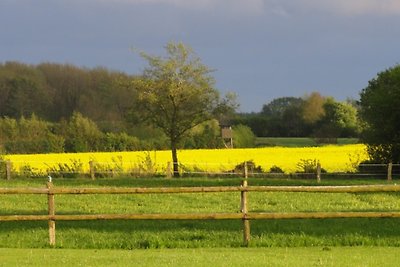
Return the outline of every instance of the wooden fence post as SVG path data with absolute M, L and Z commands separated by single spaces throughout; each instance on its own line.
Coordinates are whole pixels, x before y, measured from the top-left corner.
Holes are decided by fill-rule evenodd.
M 13 163 L 9 160 L 6 160 L 6 176 L 7 180 L 11 180 L 12 164 Z
M 392 180 L 392 175 L 393 163 L 391 162 L 388 163 L 387 176 L 387 180 L 390 181 Z
M 92 160 L 89 161 L 90 172 L 90 176 L 92 180 L 95 180 L 95 162 Z
M 321 181 L 321 165 L 319 161 L 318 160 L 316 171 L 317 182 L 320 183 Z
M 247 247 L 249 245 L 250 237 L 250 223 L 249 219 L 245 218 L 247 217 L 248 210 L 247 191 L 241 191 L 241 211 L 243 215 L 242 222 L 243 220 L 243 245 Z M 245 178 L 242 182 L 242 188 L 246 188 L 248 184 L 247 177 L 247 165 L 245 162 Z
M 248 165 L 246 160 L 244 163 L 244 178 L 246 179 L 246 183 L 247 183 L 248 173 Z M 247 187 L 247 184 L 246 185 Z
M 48 194 L 48 215 L 53 216 L 55 215 L 55 203 L 54 194 L 52 191 L 53 185 L 51 179 L 51 177 L 49 177 L 49 181 L 47 183 L 47 188 L 49 189 Z M 55 220 L 53 219 L 49 219 L 48 223 L 49 229 L 49 242 L 50 246 L 55 246 Z
M 167 165 L 166 174 L 166 178 L 170 178 L 172 177 L 172 173 L 171 162 L 168 162 Z

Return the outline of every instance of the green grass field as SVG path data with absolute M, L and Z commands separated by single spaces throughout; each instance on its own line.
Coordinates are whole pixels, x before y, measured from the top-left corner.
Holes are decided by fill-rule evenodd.
M 124 249 L 197 248 L 238 248 L 242 246 L 242 222 L 238 220 L 205 220 L 201 221 L 191 220 L 166 220 L 162 221 L 152 220 L 116 220 L 112 221 L 56 221 L 56 247 L 73 249 Z M 355 218 L 356 219 L 260 220 L 251 221 L 251 238 L 250 247 L 317 247 L 365 246 L 400 247 L 400 230 L 398 226 L 400 219 L 392 218 L 381 219 Z M 240 212 L 240 194 L 235 192 L 229 193 L 176 194 L 127 195 L 64 195 L 56 196 L 56 214 L 138 213 L 165 213 L 218 212 Z M 396 193 L 283 193 L 276 192 L 266 193 L 250 192 L 249 197 L 249 210 L 258 212 L 331 211 L 400 211 L 400 195 Z M 182 178 L 178 179 L 101 179 L 94 181 L 86 179 L 55 179 L 54 185 L 66 187 L 133 186 L 186 186 L 239 185 L 240 179 Z M 0 248 L 48 248 L 48 236 L 47 221 L 37 222 L 0 222 Z M 46 214 L 47 200 L 46 195 L 0 195 L 1 215 L 24 214 Z M 263 179 L 250 179 L 248 184 L 303 185 L 316 185 L 314 181 L 307 180 Z M 44 187 L 45 181 L 31 180 L 0 181 L 0 187 L 24 186 L 37 187 Z M 341 184 L 366 183 L 366 181 L 326 180 L 323 184 Z M 369 179 L 368 183 L 379 183 L 383 181 Z
M 256 140 L 256 146 L 259 147 L 275 146 L 288 147 L 303 147 L 318 146 L 319 144 L 312 138 L 306 138 L 298 137 L 294 138 L 276 137 L 257 137 Z M 338 138 L 337 140 L 337 144 L 339 145 L 352 144 L 357 144 L 359 139 L 355 138 Z
M 191 266 L 294 266 L 298 267 L 305 266 L 322 266 L 326 267 L 349 266 L 354 267 L 361 266 L 366 267 L 371 266 L 398 266 L 400 258 L 400 248 L 384 247 L 314 247 L 310 248 L 226 248 L 176 249 L 124 250 L 94 250 L 58 249 L 0 249 L 0 266 L 97 266 Z

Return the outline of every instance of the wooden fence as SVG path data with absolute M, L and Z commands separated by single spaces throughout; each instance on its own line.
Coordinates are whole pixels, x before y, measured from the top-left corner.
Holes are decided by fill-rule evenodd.
M 56 221 L 100 220 L 208 220 L 239 219 L 243 221 L 243 245 L 248 246 L 250 239 L 250 220 L 263 219 L 315 219 L 338 218 L 377 218 L 400 217 L 400 212 L 292 212 L 288 213 L 274 212 L 252 212 L 248 210 L 248 200 L 247 195 L 251 192 L 303 192 L 348 193 L 371 192 L 400 192 L 400 185 L 371 185 L 349 186 L 248 186 L 245 179 L 241 186 L 205 187 L 181 187 L 159 188 L 138 188 L 134 187 L 128 188 L 62 188 L 54 187 L 51 181 L 47 182 L 47 187 L 43 188 L 0 188 L 0 194 L 42 194 L 47 195 L 48 203 L 48 215 L 0 215 L 0 221 L 48 221 L 49 233 L 49 244 L 53 247 L 56 243 Z M 95 214 L 61 215 L 56 214 L 55 195 L 70 194 L 136 194 L 207 193 L 215 192 L 240 192 L 241 197 L 240 202 L 240 212 L 232 213 L 177 213 L 153 214 L 149 213 L 145 214 Z

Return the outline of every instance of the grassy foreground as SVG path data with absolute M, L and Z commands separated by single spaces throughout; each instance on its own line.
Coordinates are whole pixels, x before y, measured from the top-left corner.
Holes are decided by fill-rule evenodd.
M 157 250 L 91 250 L 51 249 L 0 249 L 0 266 L 99 266 L 214 266 L 311 266 L 350 266 L 354 267 L 361 266 L 398 266 L 400 258 L 400 248 L 384 247 L 341 247 L 337 248 L 321 247 L 314 248 L 246 248 L 226 249 L 222 248 L 206 249 L 179 249 Z
M 93 249 L 123 249 L 128 250 L 169 248 L 240 248 L 242 244 L 242 220 L 185 220 L 181 221 L 171 220 L 158 221 L 154 220 L 116 220 L 112 221 L 56 221 L 56 248 Z M 251 247 L 275 248 L 284 247 L 324 247 L 361 246 L 400 247 L 400 219 L 396 218 L 375 219 L 365 218 L 354 219 L 262 220 L 251 221 Z M 240 193 L 225 193 L 122 195 L 64 195 L 56 196 L 56 214 L 138 213 L 154 213 L 239 212 L 240 206 Z M 268 193 L 252 192 L 249 195 L 249 210 L 257 212 L 332 211 L 400 211 L 400 193 L 292 193 L 272 192 Z M 87 179 L 55 179 L 54 185 L 66 187 L 137 186 L 184 186 L 239 185 L 238 179 L 199 179 L 127 179 L 123 180 L 109 179 L 92 181 Z M 37 222 L 0 222 L 0 248 L 48 248 L 48 232 L 46 220 Z M 0 195 L 1 215 L 30 214 L 46 214 L 46 195 Z M 302 185 L 315 185 L 315 181 L 295 180 L 273 180 L 255 179 L 249 180 L 249 184 Z M 0 181 L 0 187 L 18 187 L 23 186 L 44 187 L 44 181 L 30 180 Z M 343 181 L 323 181 L 323 184 L 337 184 L 366 183 L 366 181 Z M 378 180 L 372 180 L 368 183 L 383 182 Z

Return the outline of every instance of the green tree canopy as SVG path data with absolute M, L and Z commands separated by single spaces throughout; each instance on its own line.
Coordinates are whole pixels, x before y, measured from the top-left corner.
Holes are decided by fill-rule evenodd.
M 0 150 L 4 149 L 8 153 L 40 153 L 59 152 L 63 152 L 64 141 L 63 137 L 55 135 L 52 131 L 53 125 L 52 123 L 39 119 L 34 113 L 30 118 L 22 117 L 18 120 L 6 117 L 4 118 L 0 118 Z
M 140 54 L 148 63 L 148 67 L 144 70 L 142 79 L 137 80 L 133 83 L 138 92 L 138 108 L 142 111 L 141 116 L 149 122 L 160 129 L 168 136 L 171 147 L 174 172 L 174 177 L 179 176 L 177 151 L 178 147 L 184 136 L 189 130 L 205 121 L 212 119 L 220 109 L 223 103 L 220 98 L 219 93 L 214 86 L 215 82 L 211 74 L 211 70 L 203 64 L 190 48 L 181 43 L 168 43 L 165 48 L 167 55 L 165 58 L 158 56 L 153 56 L 143 52 Z
M 368 86 L 361 91 L 360 96 L 360 110 L 359 114 L 365 125 L 363 130 L 362 139 L 367 145 L 370 156 L 373 161 L 385 163 L 392 162 L 399 163 L 400 161 L 400 83 L 400 65 L 397 65 L 378 74 L 376 78 L 370 80 Z
M 62 129 L 66 132 L 64 134 L 66 137 L 66 142 L 65 146 L 67 151 L 77 152 L 94 151 L 99 151 L 99 142 L 102 137 L 102 133 L 94 122 L 88 118 L 84 117 L 83 115 L 78 112 L 74 112 L 71 117 L 69 121 L 66 129 Z
M 294 97 L 281 97 L 274 99 L 270 102 L 268 104 L 264 104 L 262 108 L 261 114 L 269 116 L 278 117 L 282 117 L 286 110 L 289 108 L 293 106 L 298 106 L 302 105 L 304 101 L 302 98 Z
M 355 106 L 348 102 L 339 102 L 335 101 L 333 97 L 327 97 L 323 106 L 324 114 L 315 124 L 313 135 L 316 139 L 317 142 L 332 143 L 336 143 L 338 137 L 355 137 L 359 136 L 360 127 L 359 122 L 357 116 L 357 110 Z
M 324 104 L 326 102 L 326 98 L 321 95 L 321 94 L 317 92 L 314 92 L 307 96 L 306 96 L 303 102 L 302 111 L 302 116 L 305 123 L 312 124 L 319 120 L 320 119 L 325 115 Z

